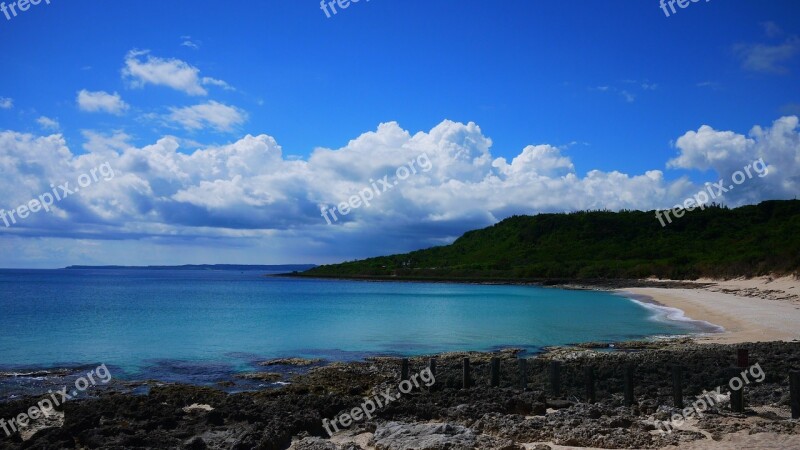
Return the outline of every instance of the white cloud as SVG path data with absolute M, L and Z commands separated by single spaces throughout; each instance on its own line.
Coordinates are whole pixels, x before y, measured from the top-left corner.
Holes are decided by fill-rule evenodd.
M 635 101 L 635 95 L 634 95 L 629 92 L 625 90 L 622 90 L 620 93 L 626 101 L 627 102 L 631 103 Z
M 128 79 L 133 87 L 142 87 L 148 84 L 159 86 L 166 86 L 193 96 L 203 96 L 207 95 L 206 89 L 202 87 L 199 75 L 200 70 L 183 61 L 176 59 L 164 59 L 150 55 L 148 50 L 141 51 L 131 50 L 125 58 L 125 66 L 122 71 L 123 78 Z
M 704 81 L 702 82 L 697 82 L 695 86 L 699 88 L 719 89 L 721 85 L 717 82 L 711 81 Z
M 90 130 L 82 130 L 82 134 L 86 141 L 82 147 L 88 152 L 98 154 L 104 153 L 109 154 L 114 154 L 134 147 L 128 143 L 132 137 L 121 131 L 115 131 L 110 134 L 105 134 Z
M 696 131 L 689 131 L 677 140 L 676 145 L 680 153 L 677 157 L 669 161 L 668 166 L 675 168 L 705 170 L 712 170 L 722 178 L 729 179 L 732 174 L 759 159 L 763 159 L 768 166 L 770 174 L 753 185 L 754 192 L 741 193 L 750 196 L 743 201 L 756 201 L 773 198 L 792 198 L 800 193 L 800 179 L 796 174 L 800 173 L 800 136 L 797 116 L 787 116 L 775 121 L 771 127 L 765 128 L 758 126 L 753 127 L 747 136 L 730 131 L 718 131 L 709 126 L 702 126 Z
M 199 41 L 197 42 L 194 41 L 191 36 L 181 36 L 181 40 L 182 40 L 181 46 L 191 48 L 195 50 L 199 49 L 200 45 Z
M 171 113 L 165 117 L 169 121 L 174 122 L 179 124 L 188 130 L 199 130 L 210 128 L 220 131 L 225 132 L 233 131 L 236 127 L 242 125 L 247 119 L 247 114 L 243 110 L 214 101 L 209 102 L 188 107 L 179 108 L 175 107 L 170 108 Z
M 751 71 L 767 73 L 784 74 L 790 72 L 785 64 L 793 59 L 800 51 L 800 38 L 793 36 L 787 39 L 782 43 L 777 45 L 761 44 L 740 44 L 734 47 L 734 51 L 741 60 L 743 68 Z
M 48 131 L 57 131 L 60 129 L 60 125 L 58 121 L 54 119 L 49 118 L 45 116 L 42 116 L 37 119 L 37 122 L 43 130 Z
M 60 135 L 38 136 L 7 131 L 0 133 L 0 196 L 8 206 L 22 204 L 55 184 L 76 179 L 79 174 L 108 161 L 118 175 L 58 204 L 58 214 L 39 214 L 13 230 L 20 235 L 42 233 L 70 239 L 99 235 L 116 243 L 132 241 L 151 249 L 200 241 L 206 247 L 243 248 L 239 254 L 267 245 L 283 249 L 294 258 L 320 254 L 331 260 L 402 251 L 415 247 L 445 243 L 469 229 L 486 226 L 511 215 L 589 209 L 646 209 L 671 207 L 702 188 L 685 177 L 668 180 L 660 169 L 637 174 L 593 170 L 581 175 L 564 149 L 545 144 L 527 146 L 510 160 L 492 155 L 492 142 L 476 124 L 445 121 L 426 132 L 411 133 L 392 121 L 356 137 L 340 149 L 317 148 L 305 161 L 287 156 L 277 141 L 268 135 L 248 136 L 229 144 L 192 150 L 181 148 L 181 140 L 168 135 L 145 147 L 133 147 L 129 136 L 119 131 L 109 135 L 84 130 L 86 153 L 74 154 Z M 704 177 L 714 182 L 760 157 L 769 165 L 769 176 L 752 180 L 724 200 L 731 205 L 780 198 L 792 198 L 800 193 L 800 133 L 797 116 L 779 118 L 768 127 L 753 127 L 747 135 L 703 126 L 676 139 L 677 156 L 667 164 L 672 169 L 713 171 Z M 320 215 L 320 207 L 337 205 L 385 176 L 425 153 L 433 168 L 417 173 L 331 227 Z M 186 119 L 207 127 L 207 118 Z
M 493 166 L 497 168 L 502 174 L 508 177 L 515 177 L 564 176 L 575 171 L 574 166 L 570 159 L 561 155 L 561 149 L 548 145 L 537 145 L 524 148 L 521 154 L 513 159 L 511 165 L 507 164 L 505 158 L 499 158 L 493 162 Z
M 210 77 L 203 77 L 202 81 L 203 85 L 210 85 L 220 87 L 225 90 L 234 91 L 235 89 L 226 82 L 222 80 L 215 79 Z
M 631 103 L 635 102 L 636 98 L 636 94 L 632 92 L 628 89 L 624 89 L 612 86 L 602 85 L 589 89 L 600 92 L 610 92 L 619 94 L 626 102 Z M 631 85 L 635 88 L 639 88 L 643 91 L 657 90 L 657 85 L 646 82 L 639 83 L 637 80 L 624 80 L 624 83 Z
M 129 109 L 129 105 L 122 100 L 121 96 L 117 93 L 110 94 L 104 91 L 91 92 L 84 89 L 78 92 L 76 100 L 80 110 L 86 112 L 104 112 L 117 115 L 120 115 Z
M 13 99 L 4 97 L 0 97 L 0 109 L 9 109 L 13 108 Z

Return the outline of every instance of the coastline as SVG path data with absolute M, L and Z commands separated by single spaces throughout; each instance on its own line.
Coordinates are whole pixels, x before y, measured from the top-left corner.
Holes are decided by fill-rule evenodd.
M 698 338 L 710 334 L 716 334 L 723 333 L 727 330 L 724 326 L 705 320 L 689 317 L 685 311 L 677 307 L 666 305 L 654 299 L 652 296 L 639 293 L 635 293 L 630 290 L 618 290 L 615 293 L 654 312 L 653 320 L 669 323 L 680 323 L 690 326 L 696 330 L 689 335 L 693 338 Z
M 444 448 L 531 449 L 545 443 L 554 449 L 579 448 L 605 449 L 616 448 L 740 448 L 744 445 L 779 441 L 786 449 L 800 446 L 800 423 L 791 419 L 788 389 L 784 380 L 794 366 L 800 343 L 746 344 L 763 377 L 751 371 L 752 380 L 747 387 L 747 414 L 732 413 L 724 398 L 705 411 L 703 420 L 661 435 L 655 428 L 683 410 L 674 406 L 670 389 L 662 386 L 671 379 L 670 369 L 678 360 L 684 367 L 684 405 L 720 384 L 720 370 L 735 363 L 738 346 L 714 345 L 663 345 L 638 352 L 583 351 L 551 358 L 525 358 L 525 390 L 519 386 L 520 356 L 514 352 L 436 354 L 435 387 L 412 388 L 409 395 L 394 395 L 402 385 L 402 366 L 398 358 L 372 358 L 359 362 L 328 364 L 294 377 L 279 389 L 229 395 L 213 388 L 161 383 L 138 395 L 112 392 L 73 401 L 56 409 L 59 419 L 52 423 L 31 422 L 32 426 L 0 443 L 0 448 L 71 448 L 78 439 L 85 448 L 232 448 L 287 448 L 297 450 L 327 449 Z M 339 419 L 369 398 L 393 399 L 364 416 L 327 436 L 324 420 Z M 12 418 L 41 400 L 37 397 L 27 397 L 0 404 L 0 418 Z M 633 405 L 626 405 L 621 390 L 624 374 L 630 366 L 636 369 Z M 582 376 L 588 366 L 594 369 L 596 399 L 585 400 L 586 379 Z M 561 361 L 560 394 L 552 393 L 551 374 L 552 360 Z M 409 373 L 419 374 L 429 365 L 428 357 L 407 358 Z M 472 362 L 468 387 L 463 385 L 463 361 L 467 356 Z M 492 360 L 498 361 L 499 386 L 490 386 Z
M 664 307 L 680 310 L 687 319 L 705 322 L 724 328 L 722 332 L 698 335 L 694 338 L 700 343 L 735 344 L 749 342 L 791 341 L 800 339 L 800 330 L 796 327 L 800 320 L 800 301 L 797 296 L 800 292 L 800 282 L 792 277 L 786 277 L 775 279 L 766 277 L 746 280 L 742 279 L 727 281 L 699 280 L 697 289 L 672 289 L 656 287 L 644 287 L 617 289 L 616 292 L 634 300 L 642 301 L 643 296 L 651 298 L 653 302 Z
M 436 443 L 429 448 L 498 448 L 523 450 L 544 444 L 553 449 L 584 448 L 707 448 L 724 449 L 778 441 L 791 448 L 800 445 L 800 424 L 790 419 L 789 396 L 785 380 L 800 352 L 800 342 L 744 343 L 770 341 L 788 341 L 798 337 L 793 327 L 800 322 L 800 300 L 792 291 L 800 291 L 800 284 L 793 279 L 680 282 L 641 280 L 639 287 L 613 287 L 576 283 L 540 287 L 603 290 L 649 306 L 665 320 L 697 322 L 700 333 L 683 339 L 649 341 L 616 346 L 620 351 L 607 351 L 607 346 L 572 345 L 567 348 L 553 348 L 533 357 L 513 350 L 486 352 L 459 352 L 407 357 L 409 373 L 421 372 L 431 357 L 437 358 L 436 389 L 421 389 L 376 411 L 374 416 L 329 436 L 320 428 L 326 419 L 341 417 L 366 398 L 397 387 L 402 373 L 400 356 L 370 357 L 359 361 L 316 363 L 295 358 L 265 361 L 257 379 L 265 384 L 256 389 L 230 393 L 222 386 L 203 386 L 178 383 L 122 381 L 58 408 L 56 422 L 37 422 L 0 445 L 3 449 L 38 446 L 65 447 L 79 437 L 88 447 L 229 448 L 231 435 L 239 448 L 339 449 L 412 448 L 423 439 Z M 679 413 L 665 385 L 671 378 L 670 368 L 679 360 L 684 369 L 684 403 L 719 384 L 721 369 L 731 366 L 739 349 L 745 348 L 768 376 L 747 388 L 747 415 L 732 413 L 725 402 L 705 413 L 704 420 L 667 434 L 659 434 L 655 427 Z M 24 395 L 0 403 L 0 418 L 13 417 L 42 400 L 38 395 Z M 626 407 L 620 389 L 626 367 L 635 367 L 636 387 L 633 407 Z M 589 366 L 595 375 L 596 401 L 585 401 L 586 380 L 581 376 Z M 561 394 L 552 393 L 551 371 L 554 360 L 562 366 Z M 492 359 L 499 360 L 499 387 L 490 387 Z M 464 358 L 471 359 L 470 387 L 463 388 Z M 519 367 L 525 367 L 526 391 L 519 388 Z M 285 374 L 278 384 L 267 386 L 279 372 Z M 722 326 L 726 330 L 712 334 L 712 326 Z
M 602 290 L 616 293 L 629 299 L 662 310 L 659 314 L 673 321 L 694 322 L 702 331 L 690 336 L 700 343 L 735 344 L 749 342 L 763 342 L 800 340 L 800 331 L 796 326 L 800 321 L 800 279 L 793 276 L 765 276 L 753 278 L 738 278 L 730 280 L 703 279 L 693 280 L 622 279 L 562 280 L 466 279 L 363 276 L 310 276 L 299 274 L 282 274 L 277 276 L 371 282 L 445 283 L 463 284 L 506 285 L 534 286 L 548 288 Z
M 700 343 L 735 344 L 749 342 L 763 342 L 800 340 L 800 331 L 796 326 L 800 321 L 800 279 L 793 276 L 745 278 L 726 280 L 704 279 L 690 280 L 628 279 L 615 280 L 599 279 L 572 281 L 566 280 L 457 279 L 437 278 L 351 276 L 310 276 L 299 274 L 282 274 L 277 276 L 370 282 L 443 283 L 466 284 L 535 286 L 549 288 L 602 290 L 616 293 L 629 299 L 662 310 L 658 313 L 674 321 L 693 322 L 701 331 L 690 336 Z

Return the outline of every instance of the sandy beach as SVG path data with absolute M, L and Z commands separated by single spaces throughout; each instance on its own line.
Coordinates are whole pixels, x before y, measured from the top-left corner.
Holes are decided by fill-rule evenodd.
M 793 277 L 775 278 L 740 279 L 724 281 L 702 279 L 697 281 L 698 289 L 634 288 L 621 290 L 617 292 L 648 296 L 659 304 L 682 310 L 686 317 L 711 323 L 723 327 L 726 331 L 698 338 L 698 341 L 730 344 L 746 342 L 789 341 L 800 339 L 800 281 Z

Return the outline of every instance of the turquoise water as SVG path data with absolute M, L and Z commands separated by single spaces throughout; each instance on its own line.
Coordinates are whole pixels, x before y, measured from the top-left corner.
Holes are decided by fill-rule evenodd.
M 697 331 L 694 323 L 657 319 L 653 309 L 605 292 L 559 290 L 532 287 L 313 280 L 264 277 L 262 272 L 118 270 L 0 270 L 0 371 L 99 364 L 113 365 L 117 377 L 141 379 L 152 378 L 174 381 L 214 380 L 235 372 L 253 370 L 255 362 L 275 357 L 299 356 L 346 360 L 377 354 L 410 355 L 459 350 L 487 350 L 517 346 L 534 352 L 545 346 L 591 341 L 613 341 Z

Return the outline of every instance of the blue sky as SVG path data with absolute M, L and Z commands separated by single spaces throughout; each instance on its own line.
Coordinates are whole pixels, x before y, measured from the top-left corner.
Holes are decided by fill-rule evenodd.
M 0 182 L 0 208 L 11 210 L 57 185 L 109 160 L 116 176 L 7 228 L 0 221 L 0 248 L 12 255 L 1 267 L 54 267 L 66 264 L 126 264 L 330 262 L 445 243 L 469 229 L 490 224 L 511 214 L 595 208 L 669 208 L 706 182 L 729 176 L 735 168 L 763 157 L 773 171 L 725 200 L 732 205 L 797 195 L 797 126 L 791 119 L 800 114 L 800 4 L 793 1 L 716 0 L 694 3 L 667 18 L 656 0 L 604 1 L 410 2 L 363 0 L 327 18 L 315 1 L 172 2 L 114 2 L 50 0 L 7 20 L 0 13 L 0 162 L 7 180 Z M 427 151 L 435 170 L 413 177 L 385 198 L 328 226 L 318 209 L 339 204 L 380 176 Z

